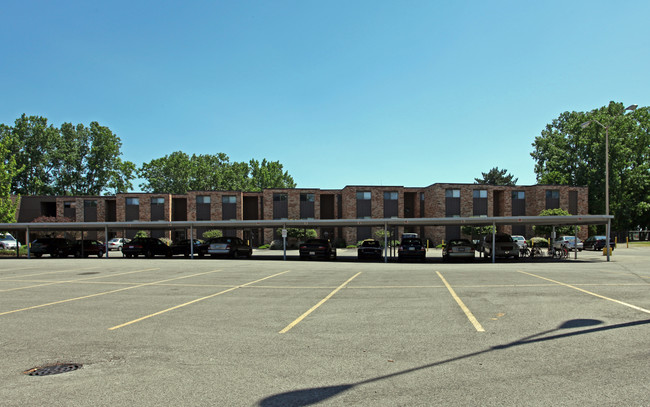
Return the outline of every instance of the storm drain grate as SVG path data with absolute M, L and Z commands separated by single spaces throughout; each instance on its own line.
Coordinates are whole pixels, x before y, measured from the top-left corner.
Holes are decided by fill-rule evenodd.
M 65 373 L 76 370 L 82 367 L 82 364 L 66 363 L 64 364 L 57 364 L 53 365 L 34 368 L 28 370 L 22 373 L 27 375 L 34 376 L 42 376 L 59 374 L 61 373 Z

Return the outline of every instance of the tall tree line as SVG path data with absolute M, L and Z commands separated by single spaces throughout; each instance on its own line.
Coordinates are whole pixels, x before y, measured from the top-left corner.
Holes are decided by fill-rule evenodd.
M 229 190 L 260 191 L 265 188 L 295 188 L 296 184 L 293 179 L 278 161 L 272 161 L 252 159 L 248 162 L 231 162 L 225 153 L 191 155 L 178 151 L 142 164 L 139 168 L 132 162 L 121 159 L 122 140 L 107 127 L 92 121 L 90 125 L 65 123 L 58 127 L 48 124 L 47 118 L 40 116 L 28 116 L 24 114 L 11 125 L 0 124 L 0 165 L 2 186 L 8 191 L 6 195 L 97 195 L 130 192 L 133 188 L 132 181 L 138 177 L 145 181 L 138 186 L 146 192 L 182 194 L 192 190 Z
M 593 214 L 605 214 L 605 134 L 607 129 L 609 137 L 609 180 L 610 214 L 614 215 L 613 230 L 630 230 L 640 226 L 646 228 L 650 225 L 650 109 L 646 107 L 639 107 L 627 113 L 625 106 L 621 103 L 610 102 L 609 105 L 586 112 L 564 112 L 544 129 L 533 143 L 534 150 L 531 155 L 535 161 L 535 171 L 538 183 L 583 186 L 589 186 L 589 212 Z
M 127 192 L 132 186 L 136 168 L 133 163 L 121 159 L 121 139 L 108 128 L 94 121 L 88 126 L 80 124 L 63 123 L 60 128 L 49 125 L 46 118 L 39 116 L 28 116 L 24 114 L 11 126 L 0 124 L 0 141 L 15 160 L 17 169 L 10 182 L 11 193 L 22 195 L 99 195 L 105 193 Z

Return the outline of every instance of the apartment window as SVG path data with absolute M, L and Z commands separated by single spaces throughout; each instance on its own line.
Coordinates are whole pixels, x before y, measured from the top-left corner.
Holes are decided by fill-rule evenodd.
M 161 197 L 152 197 L 151 200 L 151 211 L 150 213 L 151 217 L 151 221 L 156 221 L 165 220 L 164 207 L 165 200 Z
M 487 216 L 488 212 L 487 190 L 473 190 L 473 216 Z
M 139 221 L 139 198 L 126 198 L 125 201 L 126 205 L 125 212 L 125 221 Z
M 64 202 L 64 209 L 74 209 L 76 207 L 76 203 L 73 201 L 67 201 L 69 202 Z
M 512 216 L 526 216 L 526 210 L 525 191 L 512 191 Z
M 559 190 L 546 190 L 546 208 L 544 209 L 555 209 L 560 207 Z
M 445 191 L 445 197 L 448 198 L 460 198 L 460 190 L 456 189 L 448 189 L 446 190 Z
M 398 192 L 384 192 L 384 200 L 398 200 Z
M 205 220 L 211 220 L 211 196 L 196 196 L 196 220 L 200 221 Z
M 371 218 L 372 214 L 371 205 L 371 191 L 365 191 L 356 193 L 357 201 L 357 218 Z
M 384 218 L 394 218 L 398 217 L 398 192 L 384 192 Z
M 222 198 L 222 220 L 229 220 L 236 219 L 237 215 L 236 196 L 232 195 L 223 195 Z
M 210 196 L 197 196 L 196 199 L 196 203 L 199 204 L 209 204 L 211 203 L 211 199 Z
M 273 219 L 288 219 L 288 194 L 284 193 L 274 193 L 273 196 Z
M 300 219 L 313 219 L 315 216 L 315 194 L 311 193 L 304 193 L 300 195 Z
M 315 194 L 311 193 L 307 193 L 305 194 L 301 194 L 300 197 L 300 201 L 303 202 L 312 202 L 312 204 L 315 200 Z

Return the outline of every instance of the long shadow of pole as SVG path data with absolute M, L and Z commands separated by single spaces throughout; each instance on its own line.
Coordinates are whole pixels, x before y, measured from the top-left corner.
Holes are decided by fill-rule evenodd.
M 598 325 L 603 321 L 588 319 L 576 319 L 564 322 L 557 328 L 545 331 L 502 345 L 493 346 L 487 349 L 405 370 L 369 379 L 355 383 L 305 389 L 282 393 L 267 397 L 259 402 L 260 407 L 290 406 L 295 407 L 307 406 L 318 403 L 357 386 L 395 377 L 469 358 L 490 352 L 527 344 L 549 341 L 569 337 L 641 325 L 650 324 L 650 319 L 595 328 L 586 329 L 581 331 L 558 334 L 550 336 L 544 336 L 563 329 L 577 328 Z

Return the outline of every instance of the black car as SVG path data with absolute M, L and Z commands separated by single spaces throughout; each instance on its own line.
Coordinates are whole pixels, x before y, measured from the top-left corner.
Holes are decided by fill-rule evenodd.
M 124 244 L 122 251 L 123 257 L 136 257 L 140 255 L 150 258 L 152 258 L 157 255 L 163 255 L 170 258 L 173 255 L 172 248 L 159 239 L 158 238 L 144 237 L 140 237 L 132 240 L 128 243 Z
M 372 239 L 365 239 L 357 249 L 357 255 L 359 260 L 366 259 L 370 259 L 381 260 L 383 257 L 383 249 L 379 241 Z
M 72 247 L 72 252 L 75 257 L 88 257 L 91 255 L 95 255 L 98 257 L 102 257 L 106 251 L 104 244 L 96 240 L 84 239 L 83 242 L 80 240 L 75 241 Z
M 299 255 L 301 260 L 311 258 L 323 258 L 329 260 L 335 260 L 337 255 L 336 252 L 336 248 L 332 246 L 331 242 L 326 239 L 308 239 L 307 241 L 299 245 Z
M 592 236 L 588 238 L 583 242 L 583 246 L 584 250 L 592 250 L 597 251 L 602 250 L 605 246 L 606 236 Z M 610 239 L 610 246 L 613 250 L 615 246 L 614 239 Z
M 182 254 L 186 257 L 189 257 L 192 253 L 197 256 L 202 257 L 207 253 L 208 244 L 199 239 L 185 239 L 177 242 L 171 245 L 173 255 Z M 193 245 L 193 250 L 192 247 L 192 243 Z
M 73 244 L 70 240 L 62 238 L 38 238 L 31 243 L 30 249 L 30 253 L 37 257 L 41 258 L 44 254 L 48 254 L 52 257 L 66 257 L 72 253 Z
M 426 249 L 422 242 L 421 238 L 404 238 L 400 243 L 398 250 L 398 261 L 402 261 L 408 259 L 414 259 L 419 260 L 423 262 L 426 260 Z

